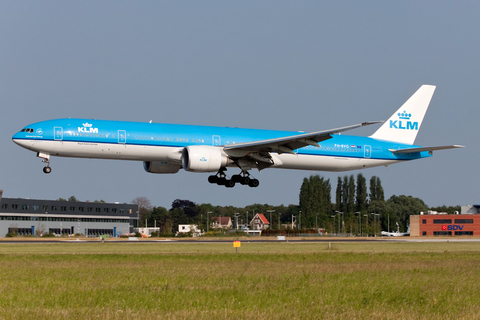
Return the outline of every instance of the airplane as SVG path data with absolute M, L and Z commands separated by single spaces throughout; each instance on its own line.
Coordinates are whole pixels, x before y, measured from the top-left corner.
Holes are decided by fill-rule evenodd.
M 399 230 L 399 226 L 398 222 L 396 223 L 397 227 L 397 231 L 395 232 L 391 232 L 381 231 L 381 235 L 384 236 L 392 237 L 409 236 L 410 234 L 410 225 L 408 225 L 407 232 L 403 233 L 400 233 Z
M 367 122 L 334 129 L 308 133 L 298 132 L 171 124 L 146 122 L 137 122 L 79 119 L 60 119 L 38 122 L 26 126 L 12 137 L 13 141 L 20 146 L 37 153 L 37 157 L 41 158 L 45 164 L 44 173 L 51 173 L 50 157 L 67 157 L 142 161 L 146 172 L 159 174 L 173 174 L 183 169 L 189 172 L 216 173 L 208 177 L 208 182 L 230 188 L 238 183 L 252 187 L 258 187 L 260 181 L 250 176 L 250 170 L 272 168 L 324 171 L 344 171 L 383 166 L 429 157 L 437 150 L 464 147 L 459 145 L 424 147 L 413 145 L 436 87 L 431 85 L 422 85 L 386 122 L 380 121 Z M 370 137 L 342 135 L 344 131 L 383 122 L 382 126 Z M 227 167 L 237 167 L 241 171 L 229 178 L 226 174 Z

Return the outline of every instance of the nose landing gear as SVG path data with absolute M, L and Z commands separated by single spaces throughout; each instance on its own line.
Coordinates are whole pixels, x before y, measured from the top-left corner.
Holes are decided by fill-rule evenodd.
M 50 156 L 49 154 L 39 153 L 37 153 L 37 157 L 44 159 L 42 161 L 44 164 L 45 162 L 45 168 L 44 166 L 43 171 L 45 174 L 49 174 L 52 170 L 49 164 L 49 160 Z
M 49 174 L 52 170 L 50 166 L 49 165 L 49 159 L 44 159 L 43 162 L 44 163 L 46 164 L 44 168 L 43 167 L 43 171 L 45 174 Z
M 52 170 L 51 167 L 47 166 L 46 165 L 43 169 L 43 172 L 47 174 L 49 174 L 51 171 Z

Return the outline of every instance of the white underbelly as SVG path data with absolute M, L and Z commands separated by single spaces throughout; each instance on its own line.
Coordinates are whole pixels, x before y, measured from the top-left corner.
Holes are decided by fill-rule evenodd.
M 282 164 L 273 167 L 277 168 L 320 171 L 344 171 L 383 166 L 387 166 L 391 164 L 399 162 L 395 160 L 388 160 L 365 158 L 355 158 L 343 157 L 327 156 L 305 155 L 300 155 L 282 154 L 276 156 L 281 160 Z
M 155 146 L 148 146 L 117 144 L 96 143 L 80 142 L 56 141 L 40 141 L 24 140 L 21 145 L 33 151 L 45 153 L 49 154 L 53 156 L 104 159 L 133 160 L 142 161 L 180 161 L 181 151 L 182 148 L 178 148 Z

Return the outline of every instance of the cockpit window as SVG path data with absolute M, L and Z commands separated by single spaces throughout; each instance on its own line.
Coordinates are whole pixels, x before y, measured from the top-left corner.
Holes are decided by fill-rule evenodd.
M 30 128 L 25 128 L 20 131 L 21 132 L 33 133 L 34 131 L 34 129 Z

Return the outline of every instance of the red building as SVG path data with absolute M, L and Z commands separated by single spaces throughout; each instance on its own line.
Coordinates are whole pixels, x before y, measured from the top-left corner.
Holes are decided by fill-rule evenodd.
M 444 215 L 433 214 L 429 215 L 410 215 L 410 236 L 414 237 L 417 236 L 480 236 L 480 214 L 466 214 Z

